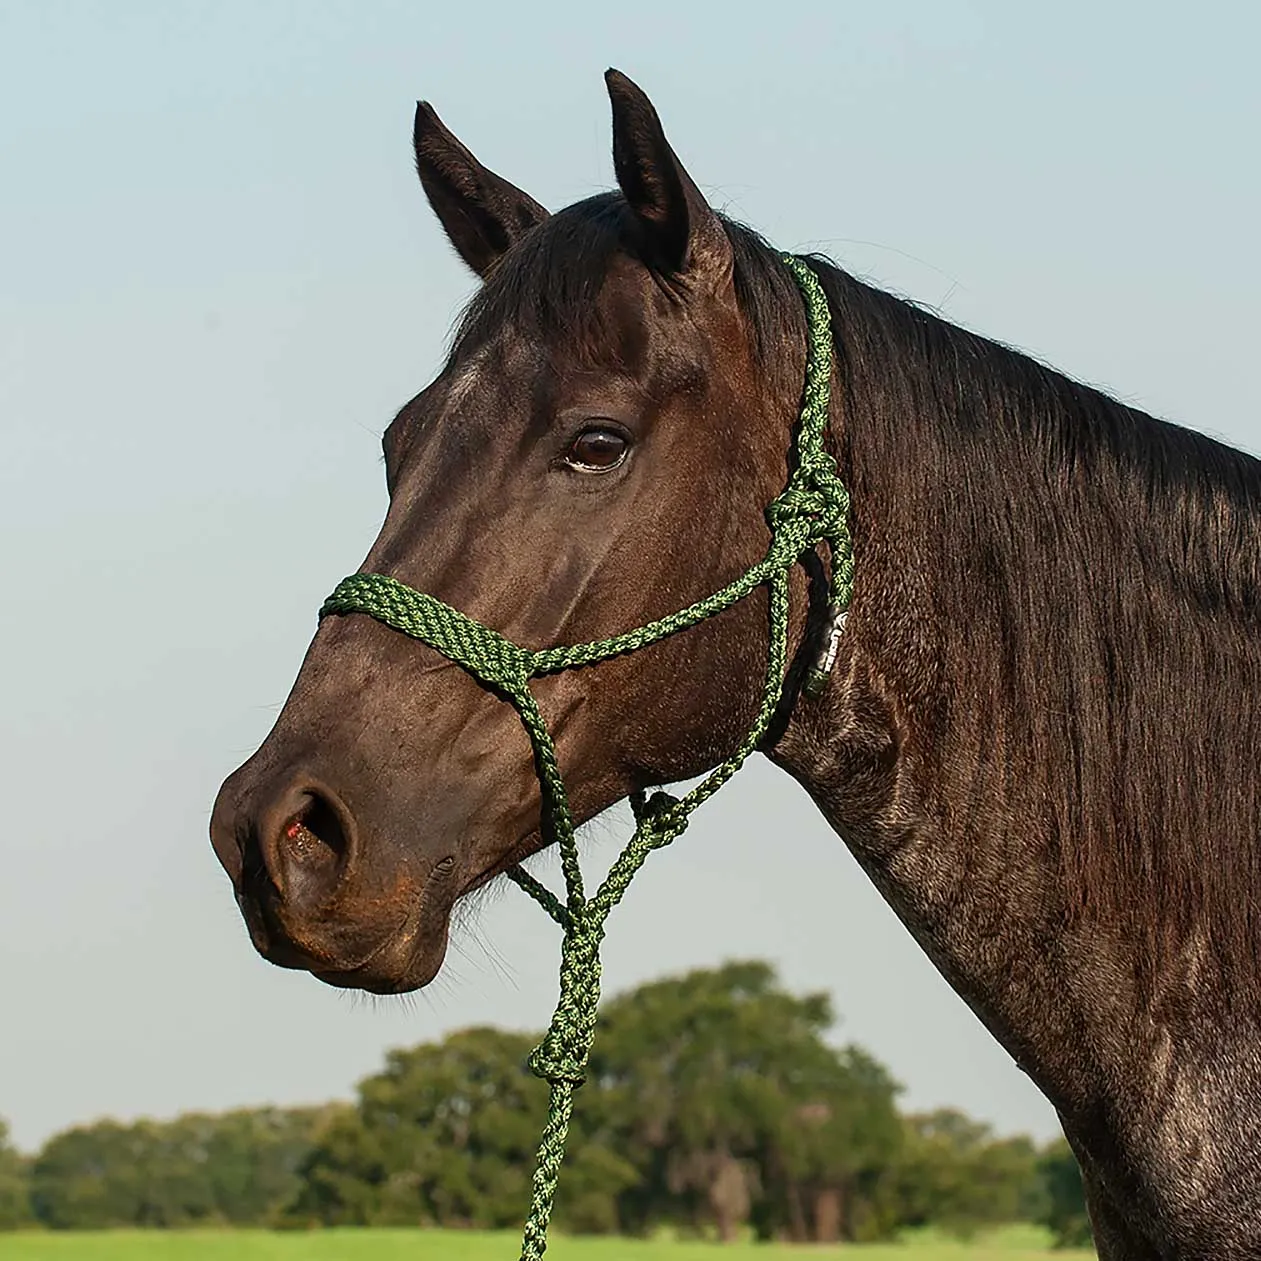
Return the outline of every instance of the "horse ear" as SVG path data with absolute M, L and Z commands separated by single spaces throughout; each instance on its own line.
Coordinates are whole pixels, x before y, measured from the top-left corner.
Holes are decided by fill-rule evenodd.
M 619 186 L 643 230 L 646 262 L 674 275 L 711 272 L 717 280 L 729 277 L 732 264 L 731 246 L 722 224 L 678 159 L 666 139 L 658 114 L 646 94 L 622 72 L 610 68 L 604 75 L 612 106 L 614 163 Z
M 521 237 L 549 217 L 547 211 L 524 192 L 489 170 L 446 128 L 431 105 L 422 101 L 417 104 L 414 131 L 414 143 L 417 171 L 428 200 L 461 258 L 478 276 L 484 276 L 493 263 Z

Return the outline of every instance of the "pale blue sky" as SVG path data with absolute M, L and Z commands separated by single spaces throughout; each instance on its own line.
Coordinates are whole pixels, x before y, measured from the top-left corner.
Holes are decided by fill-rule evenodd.
M 1261 7 L 1249 4 L 776 3 L 592 5 L 261 2 L 81 4 L 0 0 L 0 635 L 0 781 L 4 788 L 0 914 L 0 1108 L 25 1146 L 78 1119 L 344 1095 L 393 1046 L 476 1021 L 541 1028 L 553 1005 L 556 936 L 543 915 L 512 891 L 493 892 L 465 911 L 444 976 L 413 1001 L 363 1002 L 254 957 L 204 832 L 217 784 L 263 737 L 295 673 L 323 595 L 365 554 L 385 506 L 377 437 L 398 406 L 430 378 L 471 280 L 454 260 L 415 183 L 409 146 L 413 100 L 425 95 L 482 158 L 554 208 L 612 182 L 604 67 L 620 66 L 652 94 L 675 145 L 710 198 L 787 248 L 825 248 L 851 268 L 1155 412 L 1256 450 L 1261 444 L 1257 346 Z M 890 1063 L 914 1107 L 957 1103 L 1007 1129 L 1054 1130 L 1051 1111 L 935 974 L 798 789 L 762 763 L 723 792 L 673 850 L 655 857 L 611 926 L 606 974 L 612 987 L 734 955 L 771 957 L 792 987 L 829 989 L 851 1037 Z M 592 857 L 608 856 L 621 824 L 595 827 Z

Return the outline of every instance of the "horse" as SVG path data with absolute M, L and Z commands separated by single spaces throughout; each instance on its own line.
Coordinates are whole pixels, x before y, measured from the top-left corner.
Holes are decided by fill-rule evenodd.
M 1261 1258 L 1261 796 L 1252 760 L 1261 743 L 1261 464 L 1207 436 L 1158 420 L 810 256 L 832 317 L 832 387 L 825 439 L 848 492 L 854 592 L 823 687 L 802 686 L 828 635 L 828 548 L 810 548 L 790 573 L 785 695 L 759 750 L 799 782 L 944 977 L 1054 1105 L 1080 1165 L 1099 1256 L 1107 1261 Z M 607 72 L 617 188 L 553 213 L 478 161 L 422 101 L 413 134 L 420 184 L 458 256 L 481 278 L 440 374 L 401 410 L 383 436 L 389 511 L 362 568 L 410 584 L 527 646 L 585 642 L 652 621 L 724 586 L 767 551 L 765 507 L 786 481 L 806 359 L 806 315 L 788 265 L 758 234 L 711 208 L 669 143 L 651 100 L 622 73 Z M 258 751 L 222 785 L 210 832 L 258 952 L 334 985 L 395 994 L 423 987 L 441 969 L 454 902 L 512 869 L 547 844 L 529 740 L 496 689 L 368 615 L 322 619 L 283 711 Z M 758 712 L 767 648 L 767 594 L 759 591 L 679 635 L 532 684 L 579 824 L 632 794 L 694 777 L 730 757 Z

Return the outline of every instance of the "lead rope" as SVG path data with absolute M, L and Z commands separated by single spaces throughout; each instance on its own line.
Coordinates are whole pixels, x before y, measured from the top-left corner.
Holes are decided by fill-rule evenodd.
M 607 919 L 651 851 L 666 846 L 685 830 L 692 812 L 729 780 L 763 739 L 784 691 L 789 614 L 788 575 L 803 553 L 826 541 L 831 553 L 828 636 L 824 654 L 807 679 L 805 688 L 817 693 L 831 666 L 852 593 L 853 557 L 848 525 L 849 496 L 824 445 L 832 365 L 830 315 L 824 291 L 810 266 L 793 255 L 782 256 L 803 294 L 808 326 L 805 384 L 796 443 L 796 462 L 786 488 L 765 510 L 773 537 L 765 558 L 726 588 L 674 614 L 610 639 L 531 652 L 438 600 L 383 574 L 357 574 L 343 580 L 321 609 L 321 615 L 364 613 L 436 649 L 512 702 L 530 738 L 541 792 L 540 819 L 544 842 L 558 844 L 566 891 L 565 902 L 518 865 L 505 873 L 544 908 L 563 930 L 557 1006 L 545 1036 L 528 1058 L 531 1071 L 549 1083 L 549 1107 L 532 1180 L 532 1199 L 524 1228 L 521 1261 L 541 1261 L 547 1246 L 547 1232 L 577 1088 L 583 1084 L 596 1025 L 601 973 L 600 950 Z M 585 895 L 570 807 L 551 736 L 528 684 L 531 678 L 597 662 L 651 644 L 717 614 L 764 584 L 769 587 L 769 645 L 761 708 L 737 751 L 681 799 L 661 791 L 631 795 L 636 830 L 592 898 Z

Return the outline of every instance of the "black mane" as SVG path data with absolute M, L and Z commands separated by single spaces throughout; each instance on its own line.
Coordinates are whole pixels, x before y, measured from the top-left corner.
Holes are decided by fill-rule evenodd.
M 902 593 L 930 645 L 928 677 L 900 682 L 924 707 L 913 729 L 942 800 L 975 801 L 975 819 L 1014 859 L 1035 819 L 1056 849 L 1072 905 L 1108 930 L 1138 943 L 1140 981 L 1167 966 L 1200 967 L 1212 959 L 1227 976 L 1256 978 L 1261 924 L 1261 798 L 1254 764 L 1261 732 L 1261 462 L 1203 435 L 1148 416 L 1022 355 L 852 279 L 825 259 L 815 259 L 834 312 L 846 442 L 845 459 L 857 516 L 857 601 L 862 599 L 864 541 L 903 573 Z

